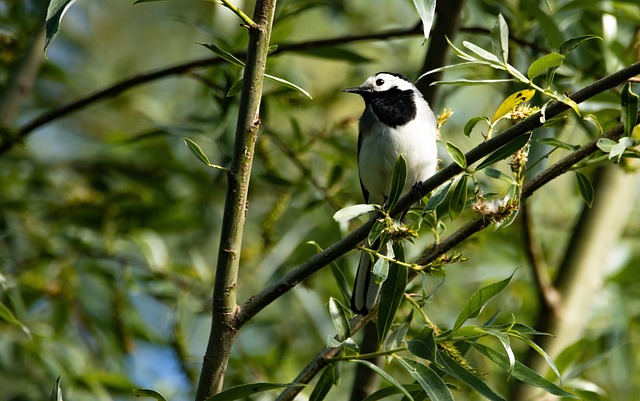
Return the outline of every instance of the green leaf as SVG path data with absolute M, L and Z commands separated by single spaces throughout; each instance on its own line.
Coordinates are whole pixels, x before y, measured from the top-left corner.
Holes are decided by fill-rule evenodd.
M 521 340 L 534 349 L 537 353 L 543 357 L 549 366 L 556 375 L 560 381 L 561 380 L 561 376 L 558 369 L 549 355 L 537 344 L 533 341 L 521 335 L 518 334 L 514 336 Z
M 133 389 L 133 394 L 137 397 L 153 398 L 154 399 L 158 401 L 166 401 L 166 398 L 160 393 L 156 391 L 151 389 L 137 388 L 138 389 Z
M 602 40 L 602 38 L 598 36 L 594 35 L 583 35 L 585 36 L 580 36 L 569 39 L 564 42 L 559 46 L 559 50 L 560 54 L 565 55 L 571 52 L 580 45 L 586 41 L 594 39 Z
M 414 355 L 418 357 L 432 362 L 436 362 L 436 352 L 437 350 L 435 338 L 433 330 L 430 326 L 426 326 L 411 340 L 407 341 L 407 349 Z
M 492 178 L 501 180 L 508 183 L 512 185 L 516 185 L 517 184 L 515 180 L 512 176 L 506 174 L 499 170 L 489 167 L 486 168 L 481 171 L 488 176 Z
M 395 349 L 401 346 L 404 341 L 410 327 L 410 325 L 413 319 L 413 308 L 405 318 L 403 322 L 390 333 L 385 341 L 385 349 Z
M 292 383 L 270 383 L 258 382 L 256 383 L 251 383 L 232 387 L 204 400 L 207 401 L 231 401 L 241 399 L 262 392 L 276 389 L 280 389 L 290 387 L 304 387 L 304 384 Z
M 399 362 L 422 387 L 429 397 L 430 401 L 455 401 L 449 389 L 443 380 L 429 367 L 417 361 L 405 358 L 398 358 Z
M 442 369 L 448 374 L 466 384 L 476 391 L 478 393 L 491 401 L 506 401 L 497 394 L 481 379 L 475 374 L 471 372 L 448 355 L 443 352 L 438 354 L 438 362 Z
M 58 32 L 62 18 L 71 5 L 76 1 L 74 0 L 51 0 L 48 7 L 45 25 L 45 44 L 44 49 L 45 55 L 48 48 L 54 39 Z
M 24 333 L 29 337 L 31 337 L 31 333 L 28 327 L 21 322 L 14 314 L 4 303 L 0 302 L 0 317 L 7 322 L 14 325 L 19 326 Z
M 550 68 L 559 67 L 562 63 L 565 57 L 564 55 L 554 52 L 541 57 L 533 62 L 530 66 L 527 73 L 528 78 L 532 80 Z
M 509 283 L 513 276 L 514 272 L 507 278 L 501 281 L 483 287 L 473 294 L 459 314 L 452 329 L 452 334 L 467 320 L 478 316 L 491 299 L 501 292 Z
M 423 210 L 423 213 L 426 213 L 428 211 L 433 210 L 442 203 L 445 199 L 454 181 L 451 180 L 441 185 L 433 192 Z
M 135 5 L 141 3 L 154 2 L 165 1 L 167 0 L 137 0 L 131 5 Z
M 395 395 L 402 394 L 400 390 L 394 386 L 388 386 L 382 388 L 378 390 L 366 397 L 363 401 L 372 401 L 387 400 L 391 397 Z M 410 392 L 418 394 L 418 393 L 422 394 L 424 393 L 421 386 L 418 384 L 405 384 L 404 388 Z
M 637 123 L 637 119 L 639 106 L 639 96 L 631 90 L 631 83 L 627 82 L 622 86 L 621 101 L 621 120 L 624 125 L 624 136 L 629 137 L 632 135 L 633 130 Z
M 61 377 L 59 375 L 58 377 L 55 384 L 50 396 L 50 401 L 63 401 L 62 394 L 62 392 L 60 384 Z
M 349 206 L 339 210 L 333 215 L 333 218 L 336 222 L 340 223 L 349 221 L 353 219 L 371 212 L 377 210 L 378 206 L 371 204 L 358 204 L 356 205 Z
M 331 388 L 336 382 L 337 377 L 336 375 L 335 364 L 329 364 L 324 368 L 323 372 L 319 378 L 317 383 L 309 397 L 309 401 L 320 401 L 324 400 Z
M 343 341 L 351 336 L 349 320 L 345 311 L 345 309 L 341 303 L 334 298 L 332 296 L 329 301 L 329 308 L 330 316 L 337 333 L 339 341 Z
M 492 64 L 502 65 L 503 64 L 495 55 L 488 51 L 472 43 L 467 41 L 463 41 L 463 46 L 470 50 L 482 59 Z
M 492 43 L 493 49 L 493 53 L 506 64 L 508 62 L 509 50 L 509 29 L 507 24 L 502 14 L 499 14 L 495 24 L 491 32 Z
M 494 163 L 504 159 L 514 154 L 515 153 L 528 143 L 531 136 L 530 132 L 529 134 L 522 135 L 518 136 L 491 154 L 481 162 L 475 170 L 481 170 L 486 167 Z
M 614 145 L 609 153 L 609 159 L 617 158 L 616 163 L 620 161 L 626 149 L 630 147 L 634 147 L 636 143 L 634 139 L 630 137 L 624 137 L 619 139 L 617 143 Z
M 207 166 L 211 166 L 211 164 L 208 158 L 197 144 L 192 140 L 186 137 L 183 137 L 179 139 L 181 139 L 189 149 L 201 162 Z
M 310 93 L 305 90 L 299 86 L 284 79 L 267 74 L 264 74 L 264 77 L 279 84 L 283 86 L 301 93 L 302 94 L 308 98 L 308 99 L 313 100 L 313 98 Z
M 580 145 L 573 145 L 559 140 L 555 138 L 543 138 L 537 141 L 539 143 L 551 146 L 556 148 L 560 148 L 571 151 L 574 151 L 580 148 Z
M 488 126 L 491 122 L 487 117 L 481 116 L 476 116 L 469 120 L 466 124 L 464 128 L 464 134 L 468 137 L 469 137 L 473 129 L 478 122 L 483 121 L 485 121 Z
M 361 364 L 366 366 L 375 372 L 386 380 L 399 390 L 410 401 L 414 400 L 410 393 L 397 381 L 393 377 L 376 365 L 368 361 L 364 360 L 350 360 L 353 362 Z
M 529 368 L 518 361 L 516 361 L 512 376 L 521 381 L 544 390 L 554 395 L 558 396 L 576 398 L 576 396 L 564 390 L 552 382 L 544 378 Z M 504 355 L 490 348 L 476 342 L 471 342 L 472 346 L 478 351 L 487 357 L 503 369 L 508 371 L 509 363 L 508 358 Z
M 467 167 L 467 163 L 465 155 L 457 146 L 450 142 L 446 142 L 446 149 L 448 153 L 457 165 L 458 164 L 461 168 L 465 169 Z
M 239 67 L 244 67 L 245 63 L 229 52 L 212 43 L 200 43 L 200 42 L 196 43 L 203 46 L 212 51 L 228 62 Z
M 435 14 L 436 0 L 412 0 L 415 6 L 422 21 L 424 37 L 426 41 L 429 37 L 430 32 L 434 17 Z
M 445 85 L 468 86 L 475 86 L 480 85 L 501 83 L 510 82 L 518 82 L 513 79 L 488 79 L 478 80 L 460 79 L 449 81 L 435 81 L 430 85 Z
M 454 220 L 462 213 L 466 204 L 468 196 L 468 175 L 464 174 L 456 179 L 457 183 L 456 183 L 451 196 L 448 207 L 449 214 L 451 219 Z
M 394 207 L 401 196 L 406 182 L 407 172 L 407 165 L 406 160 L 402 154 L 400 154 L 395 162 L 392 172 L 391 185 L 388 202 L 388 208 L 390 211 Z
M 583 174 L 577 171 L 575 172 L 576 176 L 580 193 L 583 199 L 589 208 L 592 206 L 595 194 L 594 195 L 594 190 L 593 186 L 588 178 Z
M 497 338 L 502 345 L 506 352 L 508 357 L 509 365 L 508 374 L 510 377 L 515 368 L 516 359 L 512 348 L 510 344 L 510 340 L 508 335 L 502 332 L 497 330 L 490 329 L 484 330 L 486 329 L 479 328 L 478 330 L 494 337 Z
M 241 78 L 234 82 L 227 92 L 225 96 L 228 97 L 232 97 L 236 95 L 242 91 L 243 83 L 243 78 Z
M 606 153 L 610 153 L 613 148 L 617 143 L 617 142 L 607 138 L 599 138 L 597 142 L 597 147 Z
M 503 101 L 494 114 L 490 124 L 492 124 L 498 121 L 498 120 L 514 110 L 517 106 L 524 102 L 528 101 L 535 95 L 535 90 L 530 89 L 526 89 L 514 93 L 509 96 Z
M 391 327 L 398 309 L 403 299 L 408 277 L 408 269 L 404 266 L 393 263 L 389 268 L 388 275 L 382 286 L 380 293 L 380 300 L 378 310 L 378 319 L 377 326 L 378 336 L 380 343 L 384 342 Z M 402 244 L 398 244 L 390 251 L 395 254 L 395 258 L 400 261 L 405 261 L 404 249 Z
M 376 220 L 371 230 L 368 235 L 367 240 L 368 244 L 372 244 L 385 232 L 386 228 L 386 224 L 381 220 Z
M 389 273 L 389 261 L 384 258 L 379 258 L 374 264 L 372 271 L 375 276 L 375 280 L 377 284 L 381 284 L 385 282 L 388 277 Z

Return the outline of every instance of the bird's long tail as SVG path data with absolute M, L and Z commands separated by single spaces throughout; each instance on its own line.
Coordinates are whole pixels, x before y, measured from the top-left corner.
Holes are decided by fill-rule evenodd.
M 370 254 L 366 252 L 361 252 L 361 254 L 351 299 L 351 307 L 354 312 L 363 315 L 368 314 L 375 304 L 377 300 L 381 285 L 376 283 L 376 278 L 372 271 L 372 258 Z M 366 240 L 365 247 L 372 249 L 377 249 L 379 241 L 375 241 L 372 246 Z

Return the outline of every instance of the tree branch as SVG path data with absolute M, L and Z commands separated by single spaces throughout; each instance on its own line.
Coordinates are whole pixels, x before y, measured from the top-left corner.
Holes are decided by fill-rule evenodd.
M 237 283 L 244 225 L 246 216 L 247 198 L 254 152 L 260 122 L 258 113 L 261 101 L 263 82 L 272 24 L 275 11 L 275 0 L 256 1 L 254 12 L 254 23 L 249 28 L 249 38 L 235 138 L 233 157 L 228 175 L 228 182 L 213 293 L 212 325 L 198 385 L 196 400 L 201 401 L 222 390 L 225 373 L 233 342 L 238 331 L 236 321 L 237 310 L 236 297 Z

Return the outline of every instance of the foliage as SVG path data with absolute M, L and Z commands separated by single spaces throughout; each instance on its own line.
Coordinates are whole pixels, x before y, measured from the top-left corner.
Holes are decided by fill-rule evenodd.
M 420 199 L 399 198 L 406 172 L 398 159 L 389 205 L 362 205 L 356 171 L 356 121 L 362 106 L 339 92 L 380 69 L 420 77 L 428 29 L 414 29 L 419 20 L 430 24 L 435 1 L 400 2 L 390 9 L 386 1 L 280 1 L 270 43 L 255 151 L 249 155 L 253 163 L 237 290 L 242 314 L 256 301 L 264 304 L 238 328 L 225 377 L 225 390 L 210 399 L 242 399 L 260 391 L 290 397 L 302 390 L 311 400 L 346 399 L 354 367 L 365 367 L 384 381 L 367 399 L 514 399 L 516 380 L 565 398 L 632 400 L 638 389 L 636 339 L 638 291 L 635 284 L 637 214 L 630 217 L 626 234 L 612 251 L 621 254 L 592 313 L 581 317 L 590 325 L 583 339 L 554 356 L 534 342 L 547 335 L 537 329 L 536 310 L 544 310 L 540 273 L 521 250 L 540 246 L 544 266 L 558 266 L 570 254 L 568 225 L 583 206 L 598 202 L 597 186 L 592 183 L 595 169 L 604 165 L 630 169 L 637 154 L 638 85 L 628 81 L 617 90 L 600 89 L 578 100 L 570 94 L 637 61 L 639 13 L 633 1 L 522 1 L 512 5 L 488 0 L 468 2 L 458 36 L 449 41 L 455 60 L 426 74 L 442 73 L 436 112 L 448 105 L 456 112 L 442 129 L 440 174 L 416 192 L 421 200 L 398 222 L 399 210 Z M 243 79 L 248 33 L 258 18 L 225 0 L 222 4 L 137 1 L 133 4 L 91 2 L 51 1 L 47 27 L 38 1 L 15 2 L 2 9 L 2 82 L 0 162 L 0 331 L 0 385 L 3 399 L 86 399 L 121 399 L 134 396 L 173 400 L 193 398 L 211 321 L 215 257 L 223 248 L 220 230 L 242 92 L 253 84 Z M 356 256 L 331 258 L 295 288 L 279 286 L 285 277 L 358 235 L 381 239 L 388 252 L 362 249 L 379 257 L 375 272 L 384 283 L 376 319 L 381 346 L 375 353 L 360 352 L 359 330 L 368 318 L 354 318 L 346 306 Z M 27 98 L 20 100 L 11 84 L 24 71 L 34 32 L 45 28 L 47 56 Z M 537 371 L 524 364 L 528 348 L 545 360 L 546 369 Z M 574 174 L 539 182 L 541 168 Z M 378 213 L 365 229 L 355 229 L 370 213 Z M 515 128 L 523 131 L 507 141 L 500 136 Z M 287 293 L 266 301 L 273 286 Z M 381 367 L 368 360 L 375 356 L 387 358 Z M 18 113 L 7 113 L 7 104 L 20 104 Z M 538 196 L 526 200 L 538 187 L 545 186 Z M 548 275 L 562 275 L 558 268 L 550 268 Z

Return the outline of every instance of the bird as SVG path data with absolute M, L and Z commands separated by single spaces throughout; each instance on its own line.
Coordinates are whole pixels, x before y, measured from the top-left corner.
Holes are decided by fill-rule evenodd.
M 342 91 L 361 95 L 366 106 L 358 124 L 357 158 L 360 182 L 363 196 L 366 203 L 384 205 L 389 196 L 393 168 L 400 154 L 406 159 L 407 173 L 402 195 L 406 194 L 417 184 L 426 180 L 434 174 L 437 166 L 436 119 L 429 105 L 415 85 L 403 73 L 379 72 L 366 79 L 362 85 L 345 89 Z M 356 314 L 367 315 L 376 303 L 381 285 L 377 283 L 372 270 L 372 259 L 369 253 L 362 251 L 351 297 L 351 308 Z M 365 240 L 365 247 L 375 249 L 379 244 L 370 244 Z

